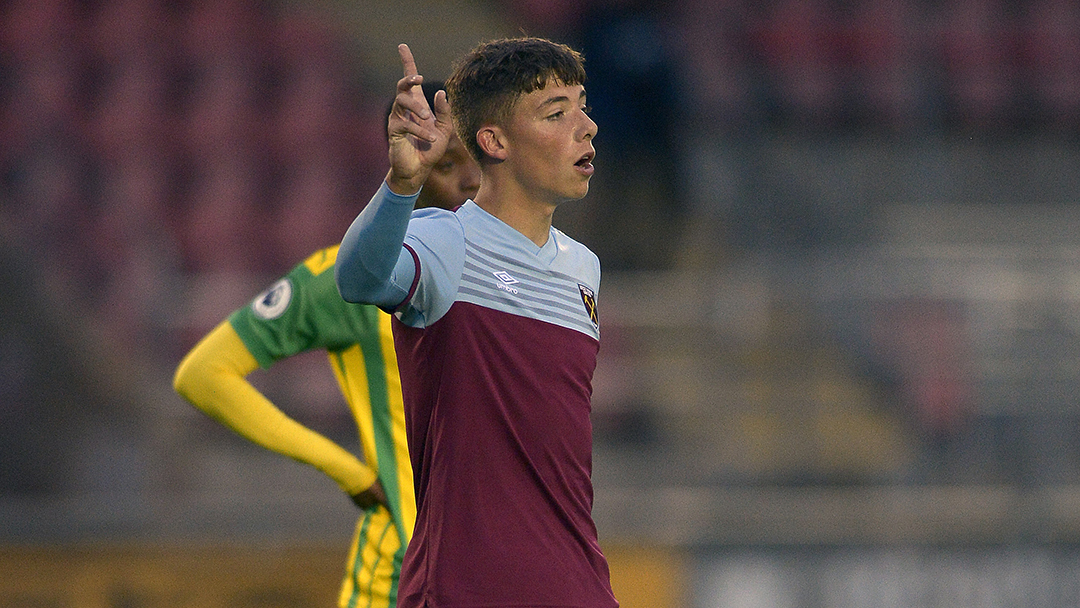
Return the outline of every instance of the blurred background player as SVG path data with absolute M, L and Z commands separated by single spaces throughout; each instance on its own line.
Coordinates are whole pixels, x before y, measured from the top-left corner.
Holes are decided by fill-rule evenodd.
M 406 545 L 412 533 L 416 514 L 412 472 L 406 443 L 400 381 L 388 315 L 373 306 L 346 303 L 337 292 L 333 271 L 338 245 L 314 253 L 244 307 L 237 310 L 202 339 L 183 359 L 174 376 L 174 389 L 195 406 L 251 442 L 319 469 L 337 483 L 363 511 L 353 536 L 338 605 L 392 608 L 396 603 L 398 577 Z M 358 425 L 364 461 L 333 441 L 291 418 L 266 398 L 246 377 L 257 368 L 269 368 L 278 360 L 316 349 L 326 349 L 335 377 Z M 429 175 L 417 205 L 454 208 L 475 195 L 479 186 L 479 168 L 456 137 Z M 433 100 L 442 83 L 424 84 L 424 94 Z

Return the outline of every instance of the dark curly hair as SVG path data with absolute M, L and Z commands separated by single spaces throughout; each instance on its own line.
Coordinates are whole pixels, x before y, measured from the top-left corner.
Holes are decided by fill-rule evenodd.
M 482 43 L 454 64 L 452 73 L 446 82 L 446 91 L 459 137 L 472 156 L 480 162 L 483 157 L 483 152 L 476 140 L 476 134 L 484 124 L 505 124 L 520 96 L 542 88 L 552 80 L 568 85 L 584 84 L 586 77 L 582 55 L 566 45 L 535 37 L 501 39 Z

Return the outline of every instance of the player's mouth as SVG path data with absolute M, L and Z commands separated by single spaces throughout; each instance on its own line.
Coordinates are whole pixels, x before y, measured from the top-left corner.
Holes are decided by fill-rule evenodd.
M 590 150 L 590 151 L 582 156 L 575 164 L 578 170 L 586 176 L 591 176 L 594 172 L 594 168 L 592 164 L 592 161 L 595 156 L 595 151 Z

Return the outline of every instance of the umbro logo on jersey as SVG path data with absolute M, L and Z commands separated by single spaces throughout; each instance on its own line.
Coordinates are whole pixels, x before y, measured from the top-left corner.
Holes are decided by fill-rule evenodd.
M 493 271 L 493 275 L 501 282 L 496 283 L 496 287 L 506 291 L 515 295 L 519 293 L 519 289 L 511 286 L 520 282 L 520 281 L 510 275 L 505 271 Z
M 519 281 L 510 275 L 505 271 L 496 271 L 492 273 L 504 284 L 509 285 L 519 283 Z

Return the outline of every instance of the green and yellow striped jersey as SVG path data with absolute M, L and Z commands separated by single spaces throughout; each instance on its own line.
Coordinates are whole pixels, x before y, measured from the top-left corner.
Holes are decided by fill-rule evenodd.
M 325 350 L 338 383 L 356 421 L 366 465 L 374 471 L 386 495 L 390 509 L 367 509 L 357 526 L 340 601 L 342 606 L 394 607 L 401 561 L 416 518 L 412 472 L 407 447 L 400 381 L 389 315 L 373 306 L 345 303 L 335 286 L 333 269 L 338 246 L 318 251 L 254 299 L 250 305 L 233 312 L 228 321 L 261 367 L 267 368 L 280 359 L 311 350 Z

